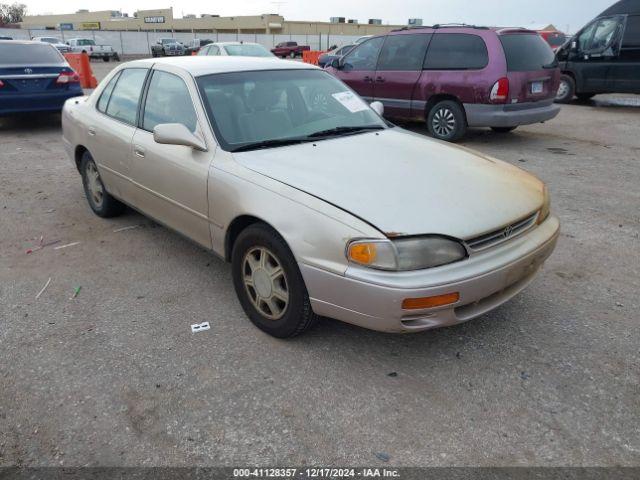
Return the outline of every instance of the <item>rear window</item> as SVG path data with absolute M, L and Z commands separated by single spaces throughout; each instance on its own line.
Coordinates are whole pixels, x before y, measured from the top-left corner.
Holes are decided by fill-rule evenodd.
M 537 34 L 506 34 L 498 36 L 501 42 L 506 56 L 507 66 L 508 71 L 515 72 L 540 70 L 544 68 L 552 67 L 556 65 L 555 55 L 546 41 Z
M 484 41 L 479 35 L 463 34 L 445 34 L 439 33 L 434 35 L 427 53 L 424 64 L 424 69 L 433 70 L 477 70 L 482 69 L 488 65 L 488 52 Z
M 17 43 L 15 44 L 4 44 L 0 45 L 0 65 L 59 65 L 64 63 L 65 61 L 61 54 L 53 47 L 47 44 L 23 44 Z

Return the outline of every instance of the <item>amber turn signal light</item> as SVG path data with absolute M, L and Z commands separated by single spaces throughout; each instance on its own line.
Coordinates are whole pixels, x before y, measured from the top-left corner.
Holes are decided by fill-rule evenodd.
M 458 301 L 460 296 L 458 292 L 455 292 L 446 294 L 428 297 L 414 298 L 407 298 L 402 301 L 402 309 L 407 310 L 412 310 L 432 308 L 452 304 Z
M 348 251 L 348 257 L 353 261 L 359 263 L 363 265 L 369 265 L 373 263 L 376 258 L 376 247 L 375 243 L 355 243 L 350 245 Z

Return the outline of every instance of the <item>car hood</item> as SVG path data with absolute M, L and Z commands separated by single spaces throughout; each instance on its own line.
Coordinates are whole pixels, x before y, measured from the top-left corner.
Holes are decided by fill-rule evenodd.
M 534 176 L 509 164 L 467 149 L 431 139 L 397 128 L 391 128 L 384 131 L 360 134 L 316 142 L 233 154 L 236 160 L 247 168 L 320 198 L 364 220 L 389 236 L 429 234 L 440 234 L 462 239 L 468 239 L 494 230 L 530 215 L 543 205 L 543 183 Z

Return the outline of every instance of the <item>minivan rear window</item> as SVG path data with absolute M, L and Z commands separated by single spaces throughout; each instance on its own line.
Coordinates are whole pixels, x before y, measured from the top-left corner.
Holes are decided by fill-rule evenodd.
M 0 65 L 27 65 L 31 66 L 38 65 L 59 65 L 64 64 L 65 60 L 55 47 L 45 44 L 26 44 L 17 43 L 13 44 L 0 44 Z
M 508 71 L 513 72 L 540 70 L 544 68 L 551 68 L 557 65 L 555 55 L 547 42 L 537 34 L 507 34 L 503 35 L 499 35 L 506 57 Z

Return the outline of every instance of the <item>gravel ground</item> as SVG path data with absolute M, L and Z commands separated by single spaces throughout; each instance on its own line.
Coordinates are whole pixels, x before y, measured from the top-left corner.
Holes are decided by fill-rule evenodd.
M 601 96 L 590 103 L 565 106 L 557 120 L 503 134 L 472 130 L 462 144 L 508 161 L 538 175 L 549 184 L 555 213 L 561 218 L 563 231 L 557 250 L 532 285 L 512 301 L 481 318 L 456 327 L 407 336 L 380 334 L 327 319 L 305 336 L 287 342 L 268 337 L 250 324 L 235 298 L 228 265 L 174 233 L 133 212 L 109 221 L 94 216 L 87 206 L 77 172 L 63 151 L 59 116 L 0 120 L 0 347 L 0 465 L 290 465 L 501 466 L 505 465 L 640 466 L 640 331 L 638 327 L 640 252 L 640 103 L 638 97 Z M 210 330 L 192 335 L 189 324 L 210 320 Z M 41 237 L 59 244 L 25 254 Z M 99 79 L 114 64 L 93 63 Z M 50 277 L 48 289 L 35 298 Z M 134 225 L 141 227 L 117 232 L 120 228 Z

